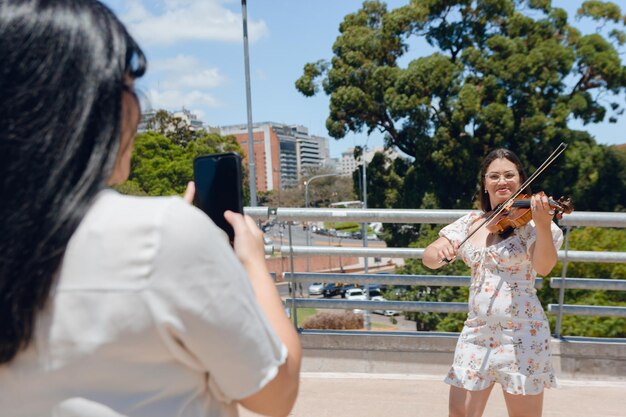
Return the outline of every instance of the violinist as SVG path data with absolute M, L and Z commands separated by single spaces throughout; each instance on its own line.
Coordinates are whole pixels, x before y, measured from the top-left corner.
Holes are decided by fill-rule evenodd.
M 495 225 L 505 213 L 485 221 L 500 204 L 506 202 L 527 180 L 519 158 L 507 149 L 495 149 L 486 156 L 481 166 L 479 203 L 482 212 L 474 212 L 464 216 L 441 230 L 438 238 L 425 249 L 422 260 L 424 265 L 432 269 L 439 269 L 459 256 L 471 269 L 471 281 L 469 291 L 469 312 L 455 350 L 454 361 L 445 379 L 450 386 L 449 416 L 481 416 L 495 382 L 501 384 L 509 416 L 542 416 L 543 389 L 558 386 L 551 361 L 549 324 L 534 288 L 535 276 L 548 274 L 557 263 L 557 251 L 563 240 L 562 231 L 552 222 L 555 211 L 550 199 L 542 193 L 532 195 L 529 202 L 532 220 L 499 234 Z M 530 190 L 525 188 L 524 192 L 530 195 Z

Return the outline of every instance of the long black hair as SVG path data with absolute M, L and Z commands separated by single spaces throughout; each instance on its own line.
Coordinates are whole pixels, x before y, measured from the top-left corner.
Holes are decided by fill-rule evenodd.
M 527 176 L 520 160 L 515 153 L 507 149 L 501 148 L 493 150 L 483 159 L 480 172 L 479 200 L 481 211 L 488 212 L 492 210 L 489 194 L 485 192 L 485 183 L 486 179 L 485 176 L 490 165 L 495 159 L 506 159 L 510 161 L 515 165 L 520 177 L 520 185 L 527 180 Z M 531 194 L 530 185 L 522 191 L 526 194 Z
M 144 54 L 122 24 L 108 8 L 94 0 L 0 0 L 0 364 L 9 362 L 31 342 L 38 312 L 44 307 L 68 242 L 95 196 L 106 184 L 114 165 L 119 145 L 122 110 L 122 94 L 125 77 L 137 78 L 143 74 L 146 64 Z

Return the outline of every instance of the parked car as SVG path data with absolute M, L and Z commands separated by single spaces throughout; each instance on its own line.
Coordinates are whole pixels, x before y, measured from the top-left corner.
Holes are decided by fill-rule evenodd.
M 324 284 L 322 283 L 313 283 L 309 285 L 308 290 L 309 295 L 321 295 L 324 287 Z
M 328 283 L 323 287 L 322 292 L 323 297 L 328 298 L 335 296 L 340 294 L 341 287 L 337 285 L 334 283 Z
M 377 314 L 381 314 L 385 316 L 395 316 L 400 314 L 400 312 L 395 310 L 383 310 L 377 309 L 379 310 L 372 310 L 372 312 Z M 375 296 L 370 298 L 373 301 L 387 301 L 384 297 L 380 296 Z
M 357 288 L 357 286 L 353 284 L 347 284 L 343 285 L 340 291 L 341 298 L 346 298 L 346 291 L 350 289 Z
M 345 298 L 348 300 L 366 300 L 366 296 L 361 288 L 352 288 L 347 290 L 345 294 Z
M 370 299 L 375 296 L 382 296 L 382 291 L 381 285 L 377 284 L 368 284 L 363 288 L 367 287 L 368 293 Z
M 367 299 L 362 289 L 360 288 L 353 288 L 347 290 L 345 296 L 346 300 L 365 300 Z M 359 309 L 355 309 L 352 311 L 356 314 L 360 314 L 363 313 L 363 310 Z
M 369 299 L 373 299 L 375 297 L 377 297 L 382 296 L 382 292 L 378 289 L 372 289 L 368 290 Z

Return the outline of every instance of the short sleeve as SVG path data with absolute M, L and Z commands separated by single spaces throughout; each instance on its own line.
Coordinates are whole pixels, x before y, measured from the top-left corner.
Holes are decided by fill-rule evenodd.
M 517 234 L 526 247 L 526 250 L 529 255 L 532 247 L 536 240 L 536 230 L 534 221 L 531 220 L 528 224 L 520 228 L 516 229 Z M 557 251 L 559 250 L 562 245 L 563 241 L 563 233 L 561 229 L 553 222 L 551 222 L 551 231 L 553 243 Z
M 454 222 L 446 226 L 439 231 L 439 236 L 447 238 L 450 242 L 460 243 L 467 236 L 469 228 L 472 223 L 477 217 L 476 213 L 470 213 L 465 215 L 458 219 Z
M 257 392 L 277 374 L 279 366 L 286 360 L 287 350 L 277 335 L 256 301 L 251 284 L 241 264 L 222 233 L 204 213 L 177 198 L 172 200 L 163 216 L 158 254 L 154 262 L 154 270 L 146 297 L 162 339 L 177 360 L 194 370 L 208 375 L 208 385 L 213 394 L 222 401 L 239 400 Z

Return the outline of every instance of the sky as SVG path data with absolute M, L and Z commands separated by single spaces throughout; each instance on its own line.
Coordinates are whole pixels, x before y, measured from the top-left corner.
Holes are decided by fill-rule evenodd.
M 183 107 L 197 114 L 206 125 L 217 126 L 247 123 L 241 0 L 103 0 L 118 15 L 138 41 L 148 59 L 148 73 L 137 82 L 138 89 L 147 97 L 152 108 L 176 111 Z M 331 157 L 340 157 L 341 152 L 356 145 L 372 147 L 383 146 L 382 135 L 376 132 L 368 136 L 366 132 L 350 134 L 338 142 L 327 134 L 325 123 L 328 113 L 329 98 L 322 92 L 311 98 L 303 96 L 295 88 L 295 81 L 299 78 L 306 63 L 332 58 L 332 45 L 339 33 L 338 28 L 345 15 L 357 11 L 363 2 L 359 0 L 247 0 L 247 16 L 253 122 L 272 122 L 304 125 L 310 134 L 328 137 Z M 616 124 L 604 123 L 584 126 L 576 121 L 570 122 L 571 128 L 588 130 L 602 144 L 626 143 L 626 113 Z M 431 52 L 424 41 L 419 39 L 411 42 L 409 51 L 400 63 L 405 65 L 411 60 Z M 563 8 L 573 17 L 582 0 L 553 0 L 553 5 Z M 584 33 L 596 30 L 591 21 L 574 22 Z M 410 0 L 388 0 L 388 9 L 406 5 Z M 613 0 L 626 9 L 625 0 Z

